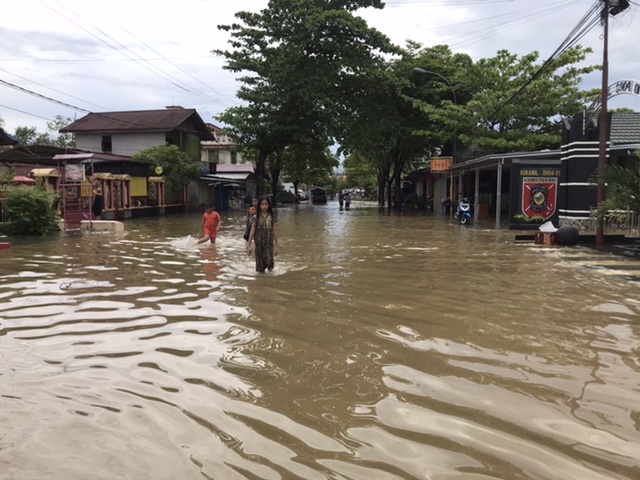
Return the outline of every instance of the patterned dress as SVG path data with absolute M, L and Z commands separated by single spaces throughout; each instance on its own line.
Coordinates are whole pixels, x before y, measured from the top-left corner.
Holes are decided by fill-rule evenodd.
M 252 217 L 251 222 L 256 226 L 254 235 L 255 249 L 256 271 L 260 273 L 264 273 L 266 269 L 271 270 L 274 268 L 274 225 L 276 222 L 276 218 L 268 214 L 265 216 L 258 214 Z

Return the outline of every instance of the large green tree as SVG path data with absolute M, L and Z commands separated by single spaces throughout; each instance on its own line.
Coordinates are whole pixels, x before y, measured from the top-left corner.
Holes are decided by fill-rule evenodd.
M 284 177 L 293 183 L 296 196 L 297 195 L 299 184 L 304 183 L 308 185 L 317 184 L 327 178 L 333 171 L 333 169 L 339 166 L 339 162 L 326 143 L 323 143 L 321 138 L 316 138 L 304 143 L 298 143 L 287 148 L 280 154 L 278 158 L 274 158 L 274 165 L 278 161 L 278 171 L 270 167 L 270 173 L 272 180 L 272 184 L 277 185 L 277 179 L 281 171 Z
M 308 144 L 310 138 L 321 138 L 324 143 L 337 132 L 335 118 L 344 112 L 343 105 L 358 83 L 358 79 L 369 74 L 382 54 L 394 51 L 388 39 L 379 32 L 368 27 L 363 19 L 355 15 L 356 10 L 369 7 L 382 8 L 383 4 L 381 0 L 345 0 L 337 1 L 315 0 L 270 0 L 268 8 L 257 13 L 243 12 L 236 13 L 239 23 L 218 27 L 231 33 L 231 49 L 214 51 L 227 59 L 227 70 L 246 74 L 240 78 L 242 86 L 237 93 L 244 105 L 229 109 L 218 117 L 241 144 L 257 152 L 256 157 L 257 190 L 260 194 L 268 156 L 278 155 L 291 145 Z
M 578 66 L 592 50 L 576 45 L 553 61 L 546 63 L 543 69 L 537 51 L 520 57 L 505 50 L 499 51 L 495 57 L 482 59 L 473 64 L 464 78 L 459 80 L 473 96 L 465 105 L 459 118 L 468 120 L 460 140 L 475 147 L 478 154 L 525 151 L 559 147 L 561 137 L 561 117 L 573 115 L 583 110 L 588 102 L 598 95 L 598 90 L 582 91 L 579 86 L 583 76 L 597 70 L 599 66 Z
M 452 146 L 456 131 L 455 116 L 438 113 L 455 104 L 455 91 L 438 77 L 438 71 L 442 71 L 441 77 L 452 76 L 471 62 L 468 56 L 459 54 L 454 55 L 446 45 L 422 50 L 418 44 L 410 42 L 400 57 L 389 60 L 384 67 L 370 76 L 366 88 L 352 96 L 349 104 L 354 113 L 341 119 L 344 136 L 341 143 L 348 153 L 357 153 L 356 159 L 362 159 L 376 170 L 378 187 L 379 203 L 400 209 L 401 201 L 392 202 L 394 196 L 400 201 L 402 175 L 407 169 L 431 156 L 431 152 L 436 149 L 442 151 L 444 146 Z M 413 70 L 418 66 L 436 74 L 416 75 Z
M 360 152 L 356 151 L 345 158 L 343 164 L 344 171 L 346 178 L 346 183 L 342 186 L 347 187 L 358 187 L 363 189 L 369 194 L 377 190 L 378 186 L 377 181 L 377 174 L 376 165 L 367 157 L 363 156 Z

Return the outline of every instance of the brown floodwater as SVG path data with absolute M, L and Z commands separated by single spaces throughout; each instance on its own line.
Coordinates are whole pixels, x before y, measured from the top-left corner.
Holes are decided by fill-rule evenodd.
M 514 243 L 515 232 L 480 224 L 462 228 L 447 217 L 425 214 L 389 215 L 368 204 L 355 203 L 350 212 L 339 212 L 336 205 L 285 207 L 279 210 L 280 253 L 273 273 L 259 275 L 244 250 L 242 213 L 225 214 L 217 245 L 195 246 L 200 213 L 127 221 L 124 234 L 88 233 L 12 241 L 12 250 L 0 253 L 0 479 L 88 480 L 101 479 L 428 479 L 432 480 L 529 479 L 592 480 L 640 479 L 640 262 L 579 247 L 549 247 Z

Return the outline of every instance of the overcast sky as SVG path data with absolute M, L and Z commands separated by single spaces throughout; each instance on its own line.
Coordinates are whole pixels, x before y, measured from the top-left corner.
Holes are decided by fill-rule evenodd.
M 58 115 L 80 118 L 88 112 L 157 109 L 170 105 L 196 108 L 205 122 L 216 123 L 213 117 L 237 102 L 235 75 L 223 70 L 224 60 L 209 53 L 214 49 L 227 47 L 227 34 L 218 30 L 216 25 L 233 23 L 235 12 L 240 10 L 257 11 L 267 6 L 268 0 L 3 0 L 0 22 L 0 115 L 4 120 L 6 130 L 11 133 L 20 125 L 35 126 L 44 133 L 47 121 Z M 371 26 L 386 34 L 395 44 L 404 45 L 409 38 L 426 46 L 448 44 L 454 52 L 468 53 L 474 60 L 493 56 L 500 48 L 522 55 L 537 49 L 543 61 L 552 54 L 597 0 L 388 0 L 383 11 L 369 9 L 358 12 Z M 640 0 L 632 0 L 631 8 L 610 21 L 610 83 L 623 79 L 640 79 L 640 59 L 638 43 Z M 580 42 L 594 50 L 587 63 L 596 64 L 602 62 L 602 28 L 596 27 Z M 625 106 L 640 112 L 640 99 L 624 94 L 610 101 L 610 108 Z M 584 80 L 584 88 L 600 87 L 600 73 L 594 73 Z M 22 88 L 70 106 L 66 106 L 18 89 Z

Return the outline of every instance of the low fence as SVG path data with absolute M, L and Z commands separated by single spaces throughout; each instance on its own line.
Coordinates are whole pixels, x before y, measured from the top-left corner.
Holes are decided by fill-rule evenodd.
M 640 216 L 636 212 L 625 210 L 611 210 L 606 213 L 603 220 L 604 234 L 615 235 L 622 235 L 633 238 L 640 238 Z M 588 234 L 595 234 L 598 223 L 598 213 L 596 208 L 591 208 L 588 229 Z

